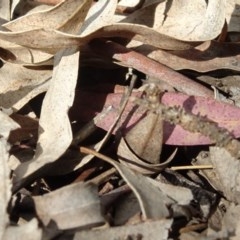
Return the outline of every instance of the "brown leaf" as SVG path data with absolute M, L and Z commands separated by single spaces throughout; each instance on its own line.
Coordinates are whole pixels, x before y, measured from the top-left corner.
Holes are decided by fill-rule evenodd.
M 97 192 L 97 188 L 90 184 L 80 182 L 81 183 L 72 184 L 42 196 L 37 196 L 33 198 L 35 203 L 36 209 L 38 216 L 44 224 L 46 226 L 53 221 L 55 222 L 59 229 L 67 229 L 78 228 L 85 229 L 91 227 L 98 226 L 104 224 L 105 220 L 101 214 L 100 203 Z
M 163 127 L 162 123 L 162 119 L 160 115 L 161 114 L 157 114 L 150 112 L 147 115 L 137 123 L 134 127 L 129 130 L 125 137 L 125 140 L 127 144 L 137 156 L 146 161 L 150 163 L 155 164 L 159 163 L 162 146 Z
M 25 116 L 18 114 L 12 114 L 11 117 L 13 120 L 19 124 L 21 128 L 11 131 L 8 141 L 12 144 L 33 138 L 36 140 L 37 140 L 38 132 L 38 121 L 35 119 Z

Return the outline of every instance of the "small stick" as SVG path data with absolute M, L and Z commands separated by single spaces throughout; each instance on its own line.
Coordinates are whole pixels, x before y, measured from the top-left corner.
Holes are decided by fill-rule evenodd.
M 182 170 L 198 170 L 209 169 L 213 169 L 213 165 L 204 165 L 194 166 L 191 165 L 187 166 L 176 166 L 170 167 L 170 169 L 175 171 Z
M 188 94 L 188 95 L 201 96 L 213 98 L 214 96 L 213 92 L 207 88 L 200 84 L 177 72 L 170 68 L 143 55 L 139 53 L 127 48 L 124 46 L 117 43 L 110 41 L 94 40 L 88 44 L 95 52 L 103 57 L 110 57 L 119 61 L 124 65 L 136 69 L 141 72 L 145 73 L 148 76 L 155 79 L 159 79 L 167 83 L 172 86 L 179 91 Z
M 97 185 L 99 185 L 103 183 L 105 181 L 111 176 L 116 173 L 117 173 L 117 170 L 114 168 L 112 168 L 106 171 L 94 178 L 88 181 L 89 182 L 93 183 Z

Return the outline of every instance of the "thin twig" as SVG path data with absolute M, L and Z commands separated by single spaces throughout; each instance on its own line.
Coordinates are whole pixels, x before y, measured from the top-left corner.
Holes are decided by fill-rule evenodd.
M 206 165 L 194 166 L 191 165 L 187 166 L 176 166 L 170 167 L 170 169 L 175 171 L 182 170 L 198 170 L 209 169 L 213 169 L 213 165 Z
M 99 185 L 103 183 L 105 181 L 111 176 L 116 173 L 117 173 L 117 170 L 114 168 L 112 168 L 106 171 L 94 178 L 88 181 L 89 182 L 93 183 L 97 185 Z

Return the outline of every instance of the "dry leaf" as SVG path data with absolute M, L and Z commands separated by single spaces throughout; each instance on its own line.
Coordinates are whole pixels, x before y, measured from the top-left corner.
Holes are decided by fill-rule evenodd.
M 0 111 L 0 123 L 1 121 L 0 130 L 0 136 L 1 134 L 0 143 L 0 153 L 1 157 L 0 176 L 0 187 L 1 191 L 0 200 L 0 239 L 3 239 L 4 232 L 9 223 L 9 217 L 7 213 L 7 210 L 11 196 L 11 190 L 10 173 L 10 169 L 8 165 L 9 153 L 8 154 L 9 148 L 9 146 L 7 142 L 7 139 L 11 130 L 13 130 L 19 127 L 19 125 L 13 121 L 10 117 L 5 114 L 4 112 Z
M 226 18 L 228 25 L 228 31 L 233 32 L 239 32 L 240 30 L 239 24 L 240 8 L 239 9 L 240 1 L 238 0 L 229 0 L 227 1 L 226 2 Z
M 166 16 L 163 23 L 159 22 L 153 27 L 160 32 L 168 35 L 182 40 L 195 41 L 203 41 L 210 40 L 216 38 L 220 34 L 224 24 L 225 18 L 225 0 L 209 0 L 207 6 L 205 1 L 200 0 L 194 3 L 190 2 L 186 3 L 185 1 L 173 1 L 171 5 L 170 4 L 170 9 L 165 12 Z
M 83 35 L 79 36 L 65 33 L 52 29 L 38 29 L 21 32 L 8 32 L 0 31 L 0 39 L 7 41 L 30 48 L 38 49 L 45 52 L 54 54 L 58 51 L 65 48 L 76 46 L 83 46 L 91 40 L 96 38 L 111 37 L 121 37 L 135 40 L 158 47 L 163 49 L 172 50 L 178 50 L 189 49 L 195 46 L 200 44 L 198 43 L 190 42 L 186 42 L 175 39 L 166 35 L 161 34 L 154 30 L 150 28 L 141 25 L 133 24 L 124 24 L 118 23 L 103 27 L 89 35 Z
M 70 33 L 75 33 L 81 27 L 86 16 L 87 12 L 91 5 L 91 1 L 81 0 L 75 1 L 72 0 L 68 1 L 64 1 L 56 6 L 50 9 L 44 11 L 36 12 L 32 13 L 5 24 L 4 27 L 14 32 L 15 31 L 19 32 L 28 31 L 32 32 L 30 30 L 45 28 L 55 30 L 53 29 L 58 29 Z M 30 63 L 43 62 L 47 60 L 53 56 L 46 53 L 44 54 L 40 51 L 32 49 L 28 49 L 31 58 L 25 53 L 26 49 L 22 47 L 12 46 L 9 48 L 6 47 L 7 43 L 4 43 L 6 50 L 12 50 L 15 58 L 19 57 L 16 61 L 21 62 Z M 22 40 L 26 37 L 22 36 Z M 18 49 L 16 52 L 16 48 Z M 17 56 L 17 52 L 19 56 Z M 4 39 L 0 40 L 3 41 Z
M 214 167 L 215 175 L 216 173 L 217 177 L 221 183 L 221 189 L 217 189 L 222 192 L 223 192 L 224 196 L 230 201 L 232 201 L 236 203 L 240 203 L 240 176 L 239 171 L 240 165 L 239 161 L 230 155 L 228 151 L 227 151 L 223 148 L 215 147 L 211 147 L 210 150 L 210 159 Z
M 160 62 L 165 65 L 177 70 L 187 69 L 191 69 L 200 72 L 205 72 L 214 70 L 219 69 L 230 69 L 234 70 L 239 71 L 240 67 L 238 63 L 240 55 L 239 52 L 239 47 L 238 43 L 234 43 L 211 41 L 207 41 L 193 49 L 190 49 L 186 51 L 164 51 L 160 49 L 155 48 L 151 46 L 143 45 L 139 47 L 135 48 L 136 51 L 148 56 L 150 58 Z
M 112 23 L 115 10 L 117 6 L 117 0 L 110 0 L 112 1 L 105 0 L 101 0 L 94 4 L 90 9 L 81 29 L 81 34 L 83 35 L 87 35 L 93 32 L 101 27 L 103 27 Z
M 74 237 L 73 239 L 76 240 L 82 240 L 97 239 L 95 238 L 102 239 L 107 239 L 111 240 L 116 239 L 128 239 L 126 238 L 135 239 L 139 239 L 163 240 L 167 240 L 169 235 L 169 231 L 171 227 L 172 223 L 172 219 L 164 219 L 162 220 L 155 221 L 140 223 L 140 224 L 125 226 L 110 228 L 99 230 L 89 231 L 85 231 L 77 232 Z
M 74 91 L 77 79 L 78 69 L 79 52 L 75 53 L 75 50 L 69 49 L 58 53 L 55 58 L 55 65 L 53 75 L 50 86 L 43 102 L 39 124 L 39 135 L 40 133 L 36 154 L 32 161 L 24 163 L 16 170 L 16 184 L 23 184 L 27 177 L 31 176 L 36 171 L 59 158 L 66 150 L 71 143 L 72 139 L 72 135 L 70 123 L 68 117 L 68 111 L 73 102 L 74 96 Z
M 67 33 L 69 28 L 70 30 L 70 26 L 66 29 L 66 25 L 71 25 L 73 19 L 75 23 L 74 15 L 80 15 L 78 20 L 80 24 L 77 28 L 78 29 L 80 28 L 87 12 L 85 6 L 86 3 L 91 5 L 91 1 L 83 0 L 70 0 L 66 1 L 63 1 L 56 6 L 44 11 L 37 12 L 30 14 L 28 14 L 22 17 L 5 24 L 2 26 L 13 32 L 27 31 L 41 28 L 56 29 L 60 29 L 64 28 Z M 86 11 L 85 15 L 82 13 Z
M 75 47 L 71 47 L 56 54 L 54 60 L 54 67 L 52 79 L 50 85 L 43 102 L 39 124 L 39 138 L 35 156 L 31 161 L 22 164 L 16 169 L 15 190 L 27 181 L 30 181 L 38 176 L 36 171 L 39 170 L 58 159 L 68 148 L 72 141 L 72 134 L 70 122 L 68 118 L 68 111 L 73 102 L 74 96 L 74 92 L 78 75 L 78 69 L 79 53 Z M 71 33 L 76 33 L 83 22 L 90 7 L 91 3 L 90 1 L 83 1 L 83 3 L 78 6 L 69 18 L 67 22 L 58 27 Z M 56 8 L 61 5 L 60 3 Z
M 0 55 L 1 59 L 7 62 L 21 64 L 31 64 L 33 65 L 37 63 L 41 63 L 43 65 L 48 65 L 50 64 L 46 62 L 48 61 L 52 58 L 52 54 L 43 53 L 43 52 L 33 49 L 26 48 L 16 44 L 0 39 L 1 50 Z
M 222 220 L 222 231 L 224 231 L 224 230 L 229 233 L 229 236 L 232 236 L 228 239 L 235 240 L 239 239 L 240 235 L 240 228 L 239 230 L 240 224 L 240 207 L 239 205 L 231 204 Z
M 36 218 L 33 219 L 24 225 L 18 226 L 9 226 L 6 230 L 2 239 L 13 240 L 19 239 L 32 240 L 32 239 L 37 240 L 42 240 L 42 234 L 43 236 L 42 230 L 38 227 L 39 224 Z
M 103 225 L 105 221 L 102 215 L 101 216 L 100 200 L 97 193 L 97 188 L 92 185 L 93 184 L 79 182 L 62 188 L 42 196 L 37 196 L 33 198 L 35 203 L 36 209 L 38 216 L 44 224 L 46 226 L 53 222 L 56 224 L 59 229 L 72 229 L 74 228 L 85 229 L 98 226 Z
M 52 74 L 52 70 L 48 69 L 46 70 L 40 67 L 32 69 L 30 68 L 24 67 L 20 65 L 7 62 L 0 68 L 0 98 L 1 106 L 5 108 L 13 108 L 14 111 L 18 110 L 26 104 L 30 100 L 37 95 L 47 90 Z
M 11 1 L 9 0 L 2 0 L 0 6 L 0 12 L 1 20 L 3 19 L 9 21 L 11 16 L 11 11 L 10 13 L 11 5 Z
M 161 114 L 157 114 L 151 111 L 148 111 L 145 117 L 139 121 L 136 125 L 131 128 L 125 136 L 126 143 L 133 152 L 138 157 L 149 163 L 156 164 L 160 163 L 160 156 L 162 149 L 163 127 L 163 120 Z M 157 85 L 158 81 L 149 79 L 144 87 L 144 91 L 145 95 L 144 98 L 149 101 L 152 105 L 157 107 L 159 104 L 159 100 L 161 93 L 161 88 Z
M 195 1 L 193 5 L 192 1 L 187 3 L 181 0 L 179 1 L 159 1 L 155 2 L 135 12 L 123 20 L 124 22 L 142 24 L 153 28 L 161 33 L 181 40 L 190 41 L 204 41 L 213 39 L 217 37 L 221 32 L 225 19 L 225 1 L 212 0 L 207 3 L 202 0 Z
M 150 112 L 146 114 L 146 116 L 137 123 L 134 127 L 129 130 L 125 137 L 125 140 L 127 144 L 134 153 L 139 157 L 147 162 L 154 164 L 158 164 L 160 160 L 160 156 L 162 147 L 163 127 L 163 121 L 160 115 L 161 114 L 157 114 Z
M 123 165 L 117 162 L 110 158 L 106 157 L 103 155 L 85 148 L 81 147 L 80 151 L 85 153 L 89 153 L 91 152 L 96 154 L 92 154 L 111 164 L 117 169 L 119 173 L 129 186 L 137 197 L 142 213 L 143 219 L 157 219 L 164 218 L 170 216 L 169 211 L 167 207 L 173 201 L 167 197 L 162 193 L 160 189 L 155 188 L 155 187 L 148 178 L 144 176 L 134 172 Z M 85 149 L 88 151 L 83 151 Z

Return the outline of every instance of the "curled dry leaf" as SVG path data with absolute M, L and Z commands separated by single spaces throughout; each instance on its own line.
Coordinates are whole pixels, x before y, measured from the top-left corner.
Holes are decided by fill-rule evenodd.
M 135 48 L 136 51 L 148 56 L 150 58 L 160 62 L 165 65 L 170 67 L 176 70 L 189 69 L 194 70 L 200 72 L 205 72 L 220 69 L 229 69 L 239 71 L 240 69 L 239 60 L 240 56 L 239 49 L 239 44 L 237 43 L 220 42 L 214 41 L 207 41 L 202 44 L 194 48 L 184 51 L 164 51 L 160 49 L 155 48 L 151 46 L 143 45 L 139 47 Z
M 0 31 L 0 35 L 1 39 L 20 45 L 30 48 L 37 49 L 49 53 L 54 54 L 58 51 L 62 49 L 74 46 L 83 46 L 91 40 L 96 38 L 111 37 L 119 37 L 136 40 L 141 42 L 155 46 L 163 49 L 172 50 L 180 50 L 189 49 L 195 46 L 200 44 L 198 43 L 181 41 L 163 34 L 161 34 L 154 30 L 150 28 L 141 25 L 133 24 L 125 24 L 118 23 L 106 26 L 105 26 L 90 34 L 85 36 L 79 36 L 65 33 L 52 29 L 38 29 L 21 32 L 6 32 Z
M 200 84 L 193 81 L 187 77 L 175 71 L 168 67 L 145 56 L 127 48 L 122 45 L 109 41 L 101 41 L 95 40 L 97 41 L 92 41 L 89 45 L 93 51 L 100 55 L 108 58 L 117 60 L 120 64 L 137 70 L 149 76 L 149 78 L 157 80 L 158 82 L 162 81 L 170 85 L 174 88 L 181 92 L 185 93 L 189 95 L 195 95 L 207 97 L 212 97 L 213 95 L 212 91 Z
M 85 14 L 81 14 L 81 11 L 86 9 L 83 7 L 86 3 L 91 4 L 91 1 L 83 0 L 69 0 L 67 1 L 63 1 L 56 6 L 44 11 L 37 12 L 30 14 L 28 14 L 22 17 L 5 24 L 2 26 L 13 32 L 27 31 L 37 29 L 43 28 L 56 29 L 61 29 L 66 27 L 66 25 L 71 25 L 73 20 L 75 21 L 74 16 L 75 15 L 79 14 L 79 18 L 80 27 L 85 17 L 86 11 Z
M 52 8 L 44 11 L 36 12 L 27 15 L 5 24 L 4 27 L 13 32 L 21 32 L 30 31 L 36 29 L 40 29 L 44 28 L 53 30 L 56 29 L 69 33 L 75 33 L 81 27 L 86 16 L 87 12 L 91 5 L 91 1 L 83 0 L 85 1 L 79 0 L 75 1 L 71 0 L 69 1 L 64 1 Z M 15 60 L 16 62 L 35 63 L 44 62 L 53 56 L 52 55 L 36 50 L 17 46 L 19 42 L 15 42 L 15 47 L 13 44 L 7 44 L 2 37 L 1 41 L 5 43 L 3 47 L 5 46 L 8 51 L 13 51 L 14 58 L 18 58 Z M 34 38 L 39 36 L 32 35 Z M 22 35 L 22 40 L 25 37 Z M 10 48 L 6 46 L 10 45 Z M 53 52 L 56 53 L 57 51 Z M 25 52 L 28 51 L 28 53 Z
M 15 188 L 17 188 L 26 181 L 36 177 L 35 172 L 44 166 L 56 160 L 64 153 L 71 143 L 72 139 L 72 133 L 70 123 L 68 117 L 68 111 L 73 102 L 74 96 L 74 91 L 77 79 L 78 72 L 78 68 L 79 52 L 75 52 L 75 49 L 68 49 L 55 55 L 55 65 L 52 80 L 43 102 L 39 124 L 39 138 L 35 157 L 31 161 L 21 164 L 16 170 Z
M 30 64 L 34 65 L 37 63 L 44 65 L 52 65 L 45 61 L 50 61 L 48 60 L 52 58 L 52 54 L 49 54 L 33 49 L 26 48 L 22 46 L 0 39 L 1 50 L 0 54 L 0 58 L 4 61 L 12 63 L 23 64 Z
M 100 200 L 98 196 L 97 189 L 94 185 L 88 183 L 84 183 L 80 182 L 62 188 L 42 196 L 37 196 L 33 198 L 35 203 L 36 209 L 38 216 L 46 226 L 53 222 L 58 226 L 58 228 L 63 230 L 77 228 L 81 229 L 85 229 L 102 225 L 106 222 L 101 214 Z
M 161 33 L 181 40 L 190 41 L 203 41 L 210 40 L 216 38 L 220 34 L 224 24 L 225 18 L 225 1 L 223 0 L 218 1 L 214 0 L 211 0 L 207 2 L 200 0 L 195 1 L 193 5 L 192 1 L 187 3 L 181 0 L 179 1 L 171 1 L 173 2 L 164 1 L 156 2 L 145 7 L 135 12 L 123 20 L 124 22 L 133 23 L 137 23 L 145 25 L 152 27 L 156 30 Z

